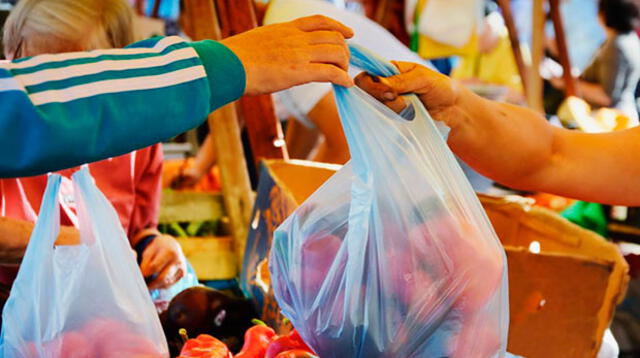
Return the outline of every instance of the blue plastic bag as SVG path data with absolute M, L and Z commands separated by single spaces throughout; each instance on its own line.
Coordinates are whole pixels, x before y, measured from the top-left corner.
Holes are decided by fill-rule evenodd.
M 508 302 L 506 259 L 503 249 L 478 200 L 443 138 L 447 128 L 438 129 L 416 96 L 405 97 L 414 108 L 415 118 L 410 121 L 404 119 L 358 88 L 335 87 L 335 95 L 352 160 L 334 175 L 306 201 L 276 230 L 270 258 L 271 279 L 276 299 L 284 315 L 289 318 L 308 344 L 323 358 L 429 357 L 480 358 L 505 356 L 508 327 Z M 375 75 L 389 76 L 396 73 L 395 67 L 353 47 L 351 63 Z
M 61 179 L 59 175 L 51 175 L 42 201 L 39 216 L 9 298 L 2 314 L 3 322 L 0 344 L 0 357 L 49 357 L 53 358 L 88 357 L 168 357 L 168 350 L 160 322 L 124 231 L 113 207 L 95 185 L 88 169 L 85 167 L 73 175 L 75 200 L 78 205 L 81 245 L 54 246 L 60 227 L 60 211 L 58 201 L 58 193 Z

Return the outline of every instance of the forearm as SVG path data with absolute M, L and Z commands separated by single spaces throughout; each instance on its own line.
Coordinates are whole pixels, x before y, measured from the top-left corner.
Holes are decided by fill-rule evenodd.
M 448 110 L 453 111 L 445 116 L 445 123 L 451 127 L 448 143 L 452 150 L 463 160 L 479 172 L 503 184 L 528 190 L 537 183 L 535 178 L 549 163 L 553 157 L 555 134 L 552 126 L 538 113 L 523 107 L 486 100 L 461 87 L 457 105 Z M 438 115 L 441 119 L 444 115 Z
M 538 113 L 528 109 L 482 99 L 474 95 L 462 94 L 455 118 L 448 143 L 457 155 L 480 173 L 501 183 L 519 189 L 546 192 L 587 201 L 633 206 L 640 206 L 640 187 L 636 183 L 640 176 L 640 161 L 636 160 L 640 149 L 640 128 L 610 133 L 593 134 L 553 127 Z
M 196 156 L 194 163 L 194 168 L 200 175 L 204 175 L 209 172 L 216 162 L 217 158 L 217 154 L 212 140 L 211 135 L 208 135 L 202 145 Z
M 20 263 L 24 254 L 34 227 L 33 223 L 26 221 L 3 217 L 0 217 L 0 264 L 16 264 Z M 79 232 L 73 227 L 65 226 L 61 226 L 59 235 L 56 245 L 72 245 L 79 244 L 80 240 Z
M 611 106 L 612 102 L 610 96 L 606 93 L 604 89 L 601 85 L 580 80 L 578 80 L 578 95 L 582 98 L 589 102 L 598 106 L 606 107 Z
M 170 138 L 200 124 L 210 111 L 241 96 L 245 85 L 244 71 L 242 65 L 232 52 L 222 45 L 211 41 L 188 44 L 177 38 L 155 38 L 134 44 L 132 48 L 81 53 L 39 56 L 19 62 L 0 65 L 0 127 L 4 139 L 0 144 L 0 177 L 28 176 L 66 168 L 123 154 Z

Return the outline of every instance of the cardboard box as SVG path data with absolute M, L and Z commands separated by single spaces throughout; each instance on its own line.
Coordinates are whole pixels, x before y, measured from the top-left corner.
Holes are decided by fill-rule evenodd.
M 252 220 L 247 241 L 241 275 L 240 284 L 244 292 L 254 301 L 263 321 L 280 331 L 286 329 L 270 286 L 267 258 L 275 229 L 309 196 L 340 168 L 339 166 L 305 161 L 294 161 L 268 160 L 262 162 L 257 195 L 252 216 Z
M 596 357 L 604 331 L 610 323 L 615 306 L 624 296 L 628 278 L 628 267 L 614 245 L 594 234 L 578 227 L 548 210 L 532 207 L 531 202 L 519 197 L 500 198 L 479 196 L 507 252 L 509 272 L 511 321 L 508 348 L 510 352 L 530 358 L 579 357 Z M 329 177 L 339 167 L 307 162 L 265 161 L 262 166 L 260 183 L 246 250 L 241 281 L 242 288 L 255 302 L 267 323 L 279 329 L 285 329 L 277 304 L 270 289 L 267 259 L 274 229 Z
M 628 266 L 616 246 L 594 233 L 580 228 L 547 209 L 532 206 L 530 201 L 519 197 L 490 197 L 481 195 L 480 199 L 492 223 L 506 250 L 509 270 L 510 316 L 509 352 L 531 358 L 540 357 L 595 357 L 600 346 L 604 331 L 610 324 L 616 304 L 624 298 L 628 281 Z

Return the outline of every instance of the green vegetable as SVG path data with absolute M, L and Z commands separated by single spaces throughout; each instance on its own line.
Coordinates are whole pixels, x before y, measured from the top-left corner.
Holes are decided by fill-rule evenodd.
M 189 236 L 185 231 L 180 225 L 180 224 L 175 222 L 170 224 L 169 225 L 169 226 L 174 236 L 179 237 L 185 238 Z

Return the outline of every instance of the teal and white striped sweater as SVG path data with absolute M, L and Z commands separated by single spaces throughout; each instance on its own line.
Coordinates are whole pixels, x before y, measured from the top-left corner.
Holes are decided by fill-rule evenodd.
M 0 64 L 0 177 L 12 177 L 34 175 L 70 167 L 119 155 L 168 139 L 200 124 L 211 111 L 240 97 L 245 89 L 245 72 L 239 59 L 225 45 L 212 41 L 188 43 L 176 37 L 157 37 L 136 43 L 126 48 L 30 57 Z

